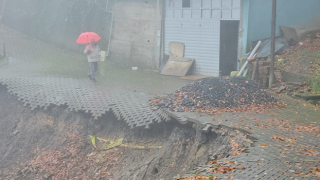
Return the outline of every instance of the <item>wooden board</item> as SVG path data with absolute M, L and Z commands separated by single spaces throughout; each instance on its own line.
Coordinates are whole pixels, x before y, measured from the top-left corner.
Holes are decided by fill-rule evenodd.
M 170 42 L 169 43 L 169 53 L 170 57 L 184 57 L 184 53 L 185 45 L 183 43 L 177 42 L 172 42 L 174 41 Z
M 274 70 L 274 74 L 276 78 L 278 81 L 282 79 L 282 76 L 280 70 Z
M 185 76 L 195 60 L 190 58 L 180 57 L 181 58 L 175 57 L 170 57 L 169 59 L 163 68 L 161 72 L 161 74 L 165 75 L 178 76 Z

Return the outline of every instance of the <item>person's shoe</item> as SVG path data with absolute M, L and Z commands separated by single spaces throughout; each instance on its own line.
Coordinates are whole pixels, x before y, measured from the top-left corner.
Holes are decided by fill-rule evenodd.
M 92 80 L 92 78 L 90 74 L 88 74 L 89 79 Z
M 92 81 L 95 82 L 97 81 L 93 78 Z

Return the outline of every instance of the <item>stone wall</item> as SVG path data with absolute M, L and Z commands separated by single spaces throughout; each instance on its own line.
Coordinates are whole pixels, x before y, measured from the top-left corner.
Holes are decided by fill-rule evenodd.
M 112 61 L 128 67 L 135 66 L 142 68 L 154 68 L 158 67 L 159 60 L 158 56 L 160 46 L 157 37 L 157 32 L 161 27 L 161 0 L 6 0 L 2 23 L 31 37 L 62 48 L 76 52 L 81 53 L 85 45 L 80 45 L 76 43 L 77 38 L 82 32 L 93 31 L 100 35 L 102 39 L 98 43 L 102 50 L 108 51 L 110 32 L 110 27 L 112 23 L 112 15 L 111 11 L 113 11 L 113 28 L 109 55 L 108 59 Z M 2 10 L 3 0 L 0 0 L 0 13 Z M 108 2 L 108 10 L 105 9 Z
M 110 59 L 126 66 L 133 66 L 145 68 L 154 68 L 158 67 L 159 60 L 157 55 L 158 49 L 160 46 L 158 43 L 159 39 L 157 37 L 157 30 L 160 30 L 161 24 L 158 22 L 161 22 L 160 15 L 162 7 L 159 0 L 118 0 L 114 7 L 114 27 L 113 36 L 111 42 L 111 50 Z

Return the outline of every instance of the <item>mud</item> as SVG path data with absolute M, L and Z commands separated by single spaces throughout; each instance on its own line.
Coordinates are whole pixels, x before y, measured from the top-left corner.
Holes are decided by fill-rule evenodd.
M 223 158 L 231 155 L 233 151 L 231 141 L 233 140 L 240 144 L 239 148 L 248 148 L 251 142 L 238 132 L 220 128 L 211 130 L 207 133 L 203 133 L 199 125 L 191 123 L 183 125 L 173 119 L 167 123 L 155 124 L 148 129 L 140 128 L 131 129 L 122 121 L 117 120 L 111 112 L 96 120 L 83 112 L 71 112 L 65 107 L 52 106 L 48 110 L 38 109 L 32 111 L 29 107 L 23 106 L 14 95 L 10 95 L 2 85 L 0 91 L 0 179 L 121 179 L 169 179 L 176 175 L 185 173 L 202 164 L 219 157 Z M 106 151 L 99 151 L 92 146 L 89 135 L 95 135 L 98 148 L 102 148 L 106 143 L 97 139 L 98 137 L 111 141 L 123 138 L 122 145 Z M 58 161 L 53 163 L 47 158 L 58 156 Z M 76 153 L 68 155 L 70 148 Z M 69 164 L 71 168 L 64 168 L 63 164 Z M 78 138 L 74 142 L 70 136 Z M 47 163 L 39 164 L 40 159 Z M 59 168 L 59 172 L 54 172 L 55 168 Z

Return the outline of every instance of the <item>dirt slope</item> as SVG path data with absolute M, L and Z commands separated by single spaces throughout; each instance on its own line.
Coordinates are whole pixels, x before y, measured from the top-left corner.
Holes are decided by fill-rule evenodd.
M 237 132 L 223 129 L 202 133 L 194 123 L 183 125 L 174 120 L 167 123 L 155 124 L 149 129 L 131 129 L 122 121 L 118 121 L 111 112 L 97 120 L 93 120 L 90 115 L 82 112 L 71 112 L 64 107 L 51 107 L 47 110 L 39 109 L 31 111 L 29 107 L 23 106 L 14 95 L 10 95 L 2 85 L 0 91 L 0 179 L 102 179 L 168 179 L 178 174 L 184 173 L 201 164 L 205 164 L 209 161 L 209 157 L 228 156 L 232 153 L 232 146 L 231 141 L 239 143 L 241 149 L 248 147 L 250 143 L 246 138 Z M 96 150 L 107 147 L 109 142 L 119 140 L 123 138 L 120 146 L 104 151 Z M 94 148 L 88 135 L 95 135 L 97 149 Z

